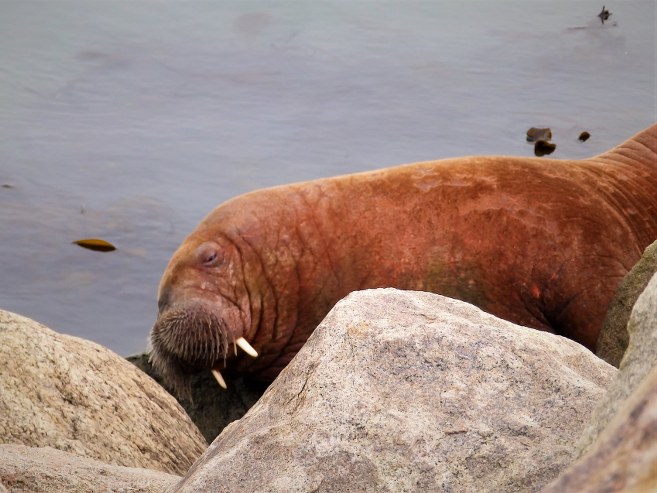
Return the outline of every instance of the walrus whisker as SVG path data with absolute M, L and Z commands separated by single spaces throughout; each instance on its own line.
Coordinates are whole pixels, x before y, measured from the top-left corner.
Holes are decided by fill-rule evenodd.
M 237 349 L 236 342 L 235 338 L 233 334 L 231 334 L 232 336 L 232 342 L 234 350 L 234 355 L 237 356 Z
M 237 339 L 236 344 L 250 356 L 255 358 L 259 356 L 256 350 L 242 337 L 241 337 Z
M 221 328 L 220 333 L 221 341 L 221 345 L 223 348 L 223 352 L 224 366 L 226 365 L 226 361 L 228 353 L 228 347 L 229 343 L 228 342 L 227 331 L 225 325 L 222 320 L 220 324 Z
M 223 358 L 225 364 L 228 352 L 228 344 L 227 329 L 224 320 L 217 320 L 216 323 L 218 328 L 215 332 L 217 339 L 217 349 L 221 348 L 221 355 Z M 220 356 L 219 351 L 218 350 L 217 358 Z
M 208 356 L 207 354 L 208 360 L 214 361 L 217 355 L 215 331 L 210 331 L 207 338 L 205 342 L 207 350 Z
M 220 372 L 216 369 L 211 369 L 212 374 L 218 383 L 223 389 L 227 390 L 227 385 L 225 381 Z

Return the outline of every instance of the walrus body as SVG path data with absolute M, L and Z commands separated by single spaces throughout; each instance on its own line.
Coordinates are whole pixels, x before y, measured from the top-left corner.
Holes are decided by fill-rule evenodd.
M 289 361 L 336 302 L 351 291 L 384 286 L 435 292 L 472 303 L 484 310 L 515 323 L 561 334 L 593 348 L 609 303 L 617 285 L 657 235 L 657 124 L 608 152 L 586 160 L 551 160 L 517 157 L 464 157 L 416 164 L 265 189 L 239 196 L 215 208 L 175 252 L 161 280 L 159 296 L 160 313 L 151 335 L 153 364 L 179 389 L 184 389 L 187 374 L 194 369 L 228 368 L 267 379 L 274 378 Z M 256 359 L 232 353 L 232 345 L 241 336 L 261 354 Z

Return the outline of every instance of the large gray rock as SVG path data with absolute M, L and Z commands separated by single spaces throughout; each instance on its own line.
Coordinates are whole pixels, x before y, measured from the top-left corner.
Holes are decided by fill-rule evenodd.
M 12 443 L 33 446 L 48 446 L 117 465 L 148 468 L 183 474 L 206 447 L 206 441 L 173 397 L 150 378 L 124 359 L 99 345 L 74 337 L 59 334 L 29 319 L 0 310 L 0 443 Z
M 554 335 L 516 326 L 479 310 L 471 305 L 434 294 L 386 289 L 353 293 L 335 306 L 294 359 L 245 416 L 227 427 L 174 490 L 178 492 L 317 492 L 391 491 L 534 492 L 556 477 L 573 456 L 573 442 L 616 369 L 573 342 Z
M 608 391 L 595 410 L 578 443 L 578 455 L 582 455 L 593 443 L 601 432 L 615 416 L 625 401 L 657 363 L 657 275 L 654 275 L 635 304 L 628 323 L 629 345 L 621 362 L 619 374 L 610 385 Z
M 641 258 L 630 271 L 621 282 L 611 303 L 598 339 L 596 347 L 596 354 L 612 365 L 618 367 L 628 346 L 629 336 L 627 326 L 633 306 L 640 295 L 644 290 L 650 280 L 657 270 L 657 241 L 646 248 Z
M 160 493 L 180 479 L 179 477 L 158 471 L 110 465 L 93 459 L 79 457 L 73 454 L 48 447 L 36 448 L 19 445 L 0 445 L 0 482 L 4 483 L 12 493 L 99 493 L 114 492 L 147 493 Z
M 554 482 L 545 489 L 542 493 L 598 493 L 603 492 L 624 493 L 654 493 L 657 489 L 657 368 L 655 366 L 623 404 L 613 419 L 599 435 L 589 451 L 569 468 Z

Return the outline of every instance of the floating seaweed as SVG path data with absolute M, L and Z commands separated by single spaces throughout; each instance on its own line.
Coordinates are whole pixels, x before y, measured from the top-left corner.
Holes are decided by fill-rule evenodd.
M 78 245 L 81 247 L 95 251 L 108 252 L 116 250 L 116 247 L 110 243 L 104 240 L 95 238 L 91 238 L 87 239 L 83 239 L 71 242 Z

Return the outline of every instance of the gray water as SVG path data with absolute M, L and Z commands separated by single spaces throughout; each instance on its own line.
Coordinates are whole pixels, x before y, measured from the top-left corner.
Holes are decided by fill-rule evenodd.
M 345 1 L 228 2 L 0 1 L 0 186 L 0 307 L 37 319 L 58 331 L 92 339 L 124 355 L 143 350 L 156 313 L 156 284 L 171 254 L 204 215 L 225 199 L 257 188 L 416 161 L 468 154 L 533 155 L 523 136 L 529 126 L 551 126 L 558 148 L 550 158 L 581 158 L 606 150 L 657 120 L 655 32 L 657 3 L 653 0 L 605 2 L 613 17 L 603 26 L 597 17 L 603 2 L 550 0 L 383 2 Z M 118 251 L 100 254 L 70 243 L 84 237 L 99 237 L 116 244 Z M 593 135 L 585 144 L 576 140 L 582 129 Z

